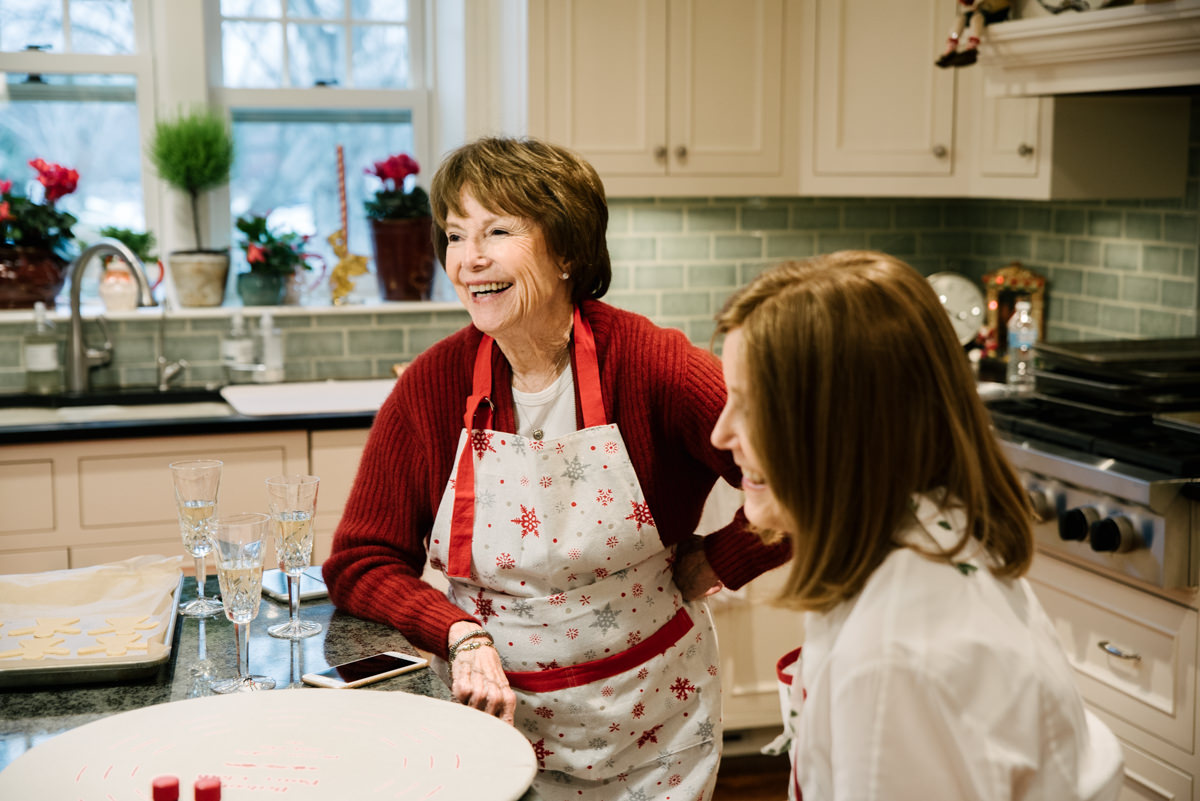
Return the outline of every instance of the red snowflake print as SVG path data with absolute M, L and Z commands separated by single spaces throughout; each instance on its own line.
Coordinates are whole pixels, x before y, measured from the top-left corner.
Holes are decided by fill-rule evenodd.
M 569 573 L 566 579 L 568 583 L 575 582 L 578 578 L 575 573 Z
M 541 637 L 539 633 L 534 633 L 529 636 L 529 642 L 533 645 L 541 645 Z
M 577 639 L 579 635 L 579 630 L 576 628 L 568 628 L 566 632 L 566 636 L 571 640 Z
M 631 592 L 634 597 L 641 597 L 644 592 L 644 586 L 640 583 L 634 583 L 631 589 Z
M 627 637 L 627 645 L 631 647 L 637 644 L 641 641 L 642 637 L 639 630 L 629 633 Z
M 565 450 L 565 445 L 562 443 L 558 443 L 555 448 L 556 454 L 561 455 Z
M 520 479 L 520 485 L 523 487 L 528 487 L 530 483 L 529 478 L 523 475 Z
M 636 742 L 639 749 L 643 747 L 648 743 L 657 743 L 657 732 L 665 724 L 659 724 L 643 732 Z
M 620 724 L 615 722 L 610 724 L 609 731 L 612 732 L 616 732 L 620 731 Z
M 601 695 L 604 697 L 611 697 L 615 692 L 613 687 L 607 685 L 601 689 Z
M 640 719 L 645 713 L 645 708 L 644 703 L 639 701 L 634 706 L 632 709 L 632 714 L 635 719 Z
M 538 528 L 541 521 L 537 518 L 535 508 L 526 508 L 524 504 L 520 505 L 522 514 L 517 518 L 510 521 L 520 526 L 522 539 L 528 534 L 532 533 L 536 537 L 541 537 Z
M 621 773 L 617 775 L 617 780 L 623 782 L 628 780 L 628 773 Z
M 618 444 L 614 441 L 607 441 L 603 447 L 606 454 L 610 455 L 618 453 L 619 448 Z
M 498 569 L 511 569 L 515 568 L 515 559 L 508 553 L 502 553 L 497 557 L 496 562 Z
M 532 745 L 540 768 L 545 768 L 545 757 L 553 754 L 556 752 L 551 751 L 546 747 L 544 737 Z
M 484 597 L 483 590 L 480 589 L 478 595 L 472 598 L 475 608 L 475 615 L 480 618 L 481 622 L 486 625 L 489 617 L 497 617 L 493 604 L 492 599 Z
M 677 677 L 675 681 L 670 688 L 671 692 L 675 695 L 677 699 L 686 701 L 689 697 L 689 693 L 697 691 L 697 687 L 684 677 Z
M 718 672 L 718 667 L 715 665 L 708 665 L 707 671 L 710 676 L 716 676 Z
M 605 543 L 607 547 L 611 548 L 615 548 L 619 543 L 619 538 L 615 535 L 607 538 Z
M 556 660 L 553 660 L 547 663 L 537 662 L 538 668 L 543 671 L 550 670 L 558 669 L 560 667 Z
M 605 568 L 596 568 L 594 571 L 595 576 L 600 579 L 608 577 L 608 570 Z
M 573 560 L 578 560 L 581 556 L 581 550 L 578 548 L 572 548 L 568 553 L 568 557 Z
M 550 708 L 542 706 L 535 709 L 535 714 L 546 719 L 550 719 L 554 717 L 554 712 Z
M 566 593 L 556 593 L 549 597 L 548 601 L 552 605 L 556 606 L 565 604 L 567 601 Z
M 591 599 L 589 595 L 580 595 L 580 601 L 581 605 L 586 606 L 590 605 Z
M 606 507 L 607 506 L 614 501 L 614 495 L 612 489 L 599 489 L 597 495 L 596 502 Z
M 471 435 L 471 446 L 477 458 L 481 460 L 485 452 L 489 452 L 496 453 L 491 443 L 494 434 L 492 433 L 480 430 L 472 430 Z
M 542 476 L 539 481 L 539 485 L 543 488 L 548 488 L 552 486 L 553 482 L 552 477 L 548 476 Z
M 639 502 L 630 500 L 633 509 L 633 513 L 624 519 L 635 521 L 638 532 L 644 524 L 649 527 L 656 527 L 647 502 Z
M 531 450 L 535 452 L 540 452 L 545 447 L 545 443 L 540 440 L 532 440 L 528 442 L 528 444 Z
M 445 563 L 439 558 L 434 557 L 430 559 L 430 567 L 436 570 L 444 572 L 445 570 Z
M 678 774 L 674 774 L 669 778 L 668 783 L 671 787 L 675 787 L 679 786 L 682 782 L 682 777 Z
M 637 676 L 639 680 L 645 680 L 648 675 L 648 669 L 643 667 L 638 672 Z

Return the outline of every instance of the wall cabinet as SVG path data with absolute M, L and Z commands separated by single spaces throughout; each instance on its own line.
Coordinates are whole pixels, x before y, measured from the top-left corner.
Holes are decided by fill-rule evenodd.
M 800 137 L 802 194 L 1003 197 L 1034 199 L 1179 197 L 1183 195 L 1187 161 L 1188 99 L 1160 97 L 990 97 L 986 95 L 987 33 L 979 65 L 946 70 L 933 65 L 953 24 L 953 5 L 939 0 L 905 0 L 884 5 L 865 0 L 804 0 L 802 19 L 804 66 Z
M 750 0 L 734 3 L 705 0 L 529 0 L 529 132 L 577 150 L 597 168 L 610 196 L 663 196 L 697 194 L 786 194 L 796 190 L 796 168 L 794 159 L 795 75 L 792 46 L 798 7 L 794 0 Z

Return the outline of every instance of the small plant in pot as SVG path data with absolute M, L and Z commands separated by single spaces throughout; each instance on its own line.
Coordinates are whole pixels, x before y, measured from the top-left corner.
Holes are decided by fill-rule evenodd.
M 229 250 L 207 249 L 201 234 L 200 207 L 202 197 L 208 192 L 229 183 L 234 157 L 234 144 L 228 124 L 221 115 L 206 109 L 197 109 L 174 120 L 157 122 L 148 150 L 149 158 L 163 180 L 189 198 L 195 249 L 190 251 L 173 251 L 167 258 L 181 305 L 189 306 L 218 306 L 222 303 L 229 264 Z
M 364 171 L 382 181 L 382 187 L 364 205 L 370 223 L 380 297 L 386 300 L 429 300 L 436 261 L 432 241 L 432 218 L 427 192 L 415 184 L 420 165 L 409 154 L 399 154 L 377 163 Z
M 237 276 L 237 286 L 239 295 L 246 306 L 277 305 L 283 300 L 289 283 L 311 269 L 309 261 L 320 257 L 305 251 L 309 237 L 290 230 L 270 229 L 266 215 L 249 214 L 236 219 L 236 228 L 244 237 L 239 243 L 249 269 Z
M 123 259 L 117 256 L 105 256 L 104 261 L 104 270 L 100 279 L 99 293 L 108 311 L 124 311 L 136 308 L 138 291 L 129 267 Z M 141 261 L 152 288 L 157 287 L 163 276 L 163 264 L 155 257 L 156 240 L 152 231 L 141 232 L 122 227 L 106 226 L 99 230 L 100 237 L 114 239 L 127 246 L 134 255 Z M 157 272 L 153 274 L 152 267 L 157 267 Z
M 38 174 L 38 182 L 42 187 L 40 199 L 16 192 L 11 179 L 0 180 L 0 308 L 32 308 L 38 300 L 53 309 L 56 297 L 65 282 L 68 263 L 77 253 L 71 227 L 78 221 L 73 215 L 57 207 L 55 202 L 76 190 L 79 177 L 78 171 L 37 158 L 28 163 Z

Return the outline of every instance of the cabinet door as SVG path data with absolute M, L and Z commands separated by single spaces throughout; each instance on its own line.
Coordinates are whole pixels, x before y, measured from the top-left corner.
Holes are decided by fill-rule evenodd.
M 896 0 L 884 4 L 873 0 L 815 0 L 815 54 L 812 123 L 815 127 L 815 151 L 811 170 L 815 176 L 950 176 L 954 166 L 954 69 L 939 69 L 933 64 L 953 24 L 954 5 L 943 0 Z
M 669 15 L 668 172 L 674 175 L 775 175 L 781 169 L 783 31 L 783 0 L 745 0 L 735 3 L 724 0 L 672 0 Z
M 666 170 L 667 27 L 667 0 L 536 0 L 530 3 L 530 132 L 584 154 L 601 175 L 664 175 Z
M 1048 105 L 1054 102 L 1050 99 L 1018 97 L 981 97 L 980 102 L 980 124 L 977 132 L 978 144 L 978 171 L 981 176 L 1035 177 L 1038 173 L 1041 154 L 1040 127 L 1044 104 Z

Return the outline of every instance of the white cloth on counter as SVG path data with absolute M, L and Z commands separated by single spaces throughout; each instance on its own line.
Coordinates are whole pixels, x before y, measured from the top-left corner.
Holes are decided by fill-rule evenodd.
M 0 655 L 23 650 L 19 642 L 33 638 L 61 641 L 54 650 L 66 650 L 66 654 L 49 653 L 37 659 L 15 656 L 0 658 L 0 669 L 115 661 L 142 661 L 163 655 L 169 647 L 164 636 L 176 612 L 174 595 L 180 581 L 183 556 L 138 556 L 126 560 L 89 567 L 24 574 L 0 575 Z M 122 654 L 110 654 L 105 650 L 80 654 L 80 650 L 96 649 L 108 642 L 97 638 L 110 635 L 113 619 L 121 619 L 137 637 L 129 640 L 131 646 Z M 59 630 L 47 637 L 23 633 L 50 619 L 60 620 Z
M 906 547 L 895 550 L 874 573 L 859 596 L 824 614 L 808 612 L 800 681 L 793 683 L 791 702 L 798 715 L 793 758 L 792 798 L 797 784 L 807 801 L 910 799 L 960 801 L 1015 799 L 1116 799 L 1123 778 L 1121 749 L 1114 735 L 1084 707 L 1070 666 L 1052 624 L 1026 580 L 997 580 L 987 568 L 989 556 L 970 544 L 954 565 L 929 559 Z M 962 533 L 965 518 L 959 509 L 940 510 L 929 496 L 914 496 L 918 521 L 899 538 L 930 550 L 933 545 L 950 548 Z

